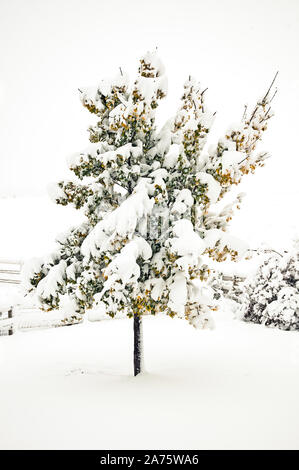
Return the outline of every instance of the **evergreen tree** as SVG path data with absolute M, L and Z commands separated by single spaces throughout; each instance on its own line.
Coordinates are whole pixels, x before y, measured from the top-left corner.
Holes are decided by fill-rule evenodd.
M 134 374 L 140 373 L 142 352 L 141 329 L 142 316 L 161 313 L 186 319 L 195 327 L 205 327 L 211 324 L 210 312 L 214 307 L 213 292 L 208 283 L 209 271 L 208 258 L 223 262 L 229 255 L 235 262 L 243 253 L 247 246 L 228 234 L 226 230 L 234 209 L 240 203 L 240 197 L 222 210 L 216 205 L 233 185 L 239 184 L 243 175 L 263 165 L 267 154 L 254 152 L 272 114 L 270 107 L 270 88 L 247 117 L 246 111 L 239 126 L 230 129 L 216 145 L 203 152 L 215 114 L 208 110 L 205 103 L 205 92 L 191 75 L 184 85 L 184 92 L 176 115 L 167 121 L 160 131 L 155 124 L 155 116 L 159 103 L 167 94 L 167 83 L 163 65 L 155 53 L 147 53 L 140 61 L 137 78 L 130 87 L 127 75 L 122 70 L 112 79 L 102 80 L 96 88 L 80 89 L 82 105 L 96 117 L 96 123 L 89 128 L 91 143 L 86 149 L 70 158 L 69 167 L 74 175 L 73 179 L 59 182 L 52 193 L 53 200 L 62 205 L 70 204 L 84 212 L 87 220 L 57 239 L 57 250 L 48 257 L 33 262 L 27 271 L 27 289 L 35 292 L 42 307 L 46 310 L 61 308 L 75 320 L 94 306 L 104 306 L 107 314 L 113 317 L 120 312 L 134 319 Z
M 287 330 L 299 330 L 299 247 L 297 242 L 292 252 L 282 256 L 276 252 L 269 256 L 258 269 L 256 275 L 245 283 L 243 287 L 243 306 L 242 311 L 244 320 L 262 324 Z

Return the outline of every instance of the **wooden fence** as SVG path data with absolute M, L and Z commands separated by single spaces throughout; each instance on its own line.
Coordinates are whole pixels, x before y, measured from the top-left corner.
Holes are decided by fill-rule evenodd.
M 1 299 L 1 290 L 0 292 L 0 336 L 11 335 L 17 330 L 40 329 L 58 327 L 71 325 L 79 322 L 68 318 L 64 320 L 63 316 L 56 311 L 46 313 L 40 310 L 38 306 L 24 301 L 24 303 L 12 305 L 9 304 L 10 300 Z M 3 258 L 0 258 L 0 284 L 10 284 L 10 290 L 16 290 L 21 282 L 21 277 L 22 261 Z M 15 284 L 15 289 L 13 287 Z
M 1 312 L 0 313 L 0 336 L 12 335 L 14 331 L 13 324 L 13 308 L 9 308 L 7 311 Z
M 21 283 L 20 277 L 22 264 L 22 260 L 15 260 L 4 258 L 0 258 L 0 283 L 10 284 L 17 285 Z M 2 305 L 0 308 L 0 336 L 12 335 L 14 332 L 14 309 L 12 305 L 4 305 L 2 300 L 0 297 L 0 305 Z
M 225 297 L 235 301 L 239 303 L 241 302 L 242 286 L 243 282 L 245 281 L 246 277 L 235 275 L 227 275 L 223 274 L 222 277 L 222 282 L 221 289 Z

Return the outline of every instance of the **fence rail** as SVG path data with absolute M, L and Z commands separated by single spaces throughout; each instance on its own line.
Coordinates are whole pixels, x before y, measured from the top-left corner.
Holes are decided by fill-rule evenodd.
M 0 283 L 15 284 L 20 284 L 21 282 L 20 277 L 21 273 L 22 261 L 20 260 L 10 259 L 4 258 L 0 258 Z
M 0 283 L 16 284 L 20 284 L 21 282 L 21 281 L 16 279 L 16 280 L 1 278 L 0 279 Z
M 223 281 L 239 282 L 244 282 L 246 278 L 244 276 L 230 275 L 223 275 L 222 278 Z
M 0 273 L 3 274 L 1 273 L 6 274 L 14 274 L 18 275 L 20 274 L 20 270 L 14 270 L 4 269 L 0 269 Z

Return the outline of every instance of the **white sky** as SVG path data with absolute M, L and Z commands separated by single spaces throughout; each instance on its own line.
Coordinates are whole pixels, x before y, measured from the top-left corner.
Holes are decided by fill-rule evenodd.
M 119 66 L 128 71 L 133 78 L 141 54 L 158 46 L 160 55 L 166 66 L 169 82 L 169 95 L 161 107 L 161 121 L 175 110 L 182 91 L 182 85 L 189 73 L 196 76 L 204 87 L 209 87 L 206 97 L 208 106 L 217 112 L 214 135 L 221 135 L 230 124 L 241 118 L 244 103 L 252 104 L 267 88 L 277 69 L 280 73 L 277 83 L 279 91 L 274 104 L 276 115 L 272 120 L 260 150 L 266 149 L 274 156 L 258 174 L 248 179 L 240 190 L 248 192 L 247 211 L 243 217 L 250 215 L 248 227 L 252 225 L 251 217 L 256 211 L 260 221 L 267 216 L 273 227 L 288 219 L 286 230 L 294 231 L 298 190 L 299 153 L 297 149 L 298 132 L 299 74 L 298 56 L 299 38 L 299 0 L 171 0 L 132 1 L 109 0 L 0 0 L 0 196 L 33 194 L 45 191 L 48 182 L 59 179 L 67 174 L 65 157 L 70 153 L 80 150 L 88 144 L 87 127 L 94 119 L 79 103 L 77 87 L 95 85 L 101 78 L 115 72 Z

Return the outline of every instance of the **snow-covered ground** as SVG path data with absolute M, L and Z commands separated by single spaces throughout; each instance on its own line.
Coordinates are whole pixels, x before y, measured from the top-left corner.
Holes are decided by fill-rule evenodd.
M 143 448 L 168 449 L 265 448 L 270 449 L 299 448 L 298 422 L 299 418 L 299 336 L 297 332 L 285 332 L 233 320 L 230 313 L 216 312 L 216 329 L 211 331 L 195 330 L 182 320 L 160 317 L 146 319 L 144 323 L 146 373 L 136 378 L 132 377 L 132 320 L 110 320 L 55 329 L 28 332 L 0 338 L 0 448 L 5 449 L 71 448 L 84 449 L 134 449 Z

